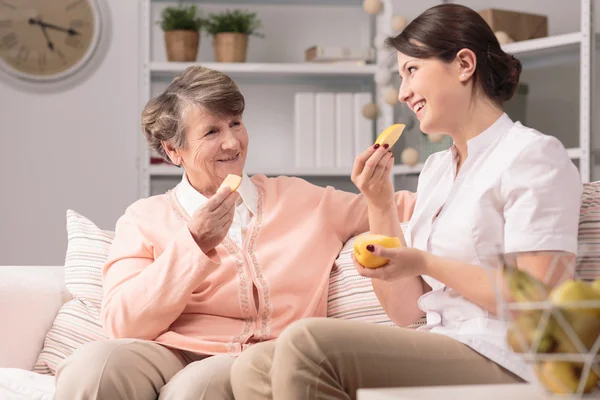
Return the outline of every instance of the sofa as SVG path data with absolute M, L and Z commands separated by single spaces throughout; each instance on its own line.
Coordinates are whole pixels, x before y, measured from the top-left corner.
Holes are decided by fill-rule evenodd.
M 72 210 L 68 210 L 66 221 L 68 242 L 64 266 L 0 266 L 0 316 L 3 323 L 0 345 L 0 400 L 52 399 L 54 389 L 54 374 L 57 366 L 76 349 L 89 341 L 105 339 L 99 316 L 102 294 L 101 269 L 110 247 L 115 232 L 102 230 L 84 216 Z M 394 325 L 380 305 L 374 292 L 370 280 L 359 276 L 352 263 L 351 255 L 355 238 L 344 244 L 332 268 L 328 296 L 328 317 L 340 318 L 387 325 Z
M 113 232 L 101 230 L 88 219 L 69 209 L 67 215 L 68 246 L 64 266 L 0 266 L 0 315 L 3 322 L 0 344 L 0 399 L 20 400 L 41 399 L 50 400 L 54 391 L 54 371 L 58 363 L 86 341 L 101 340 L 103 335 L 98 316 L 101 295 L 100 268 L 110 246 Z M 331 274 L 328 303 L 328 317 L 351 319 L 370 323 L 393 325 L 381 307 L 373 291 L 370 280 L 359 276 L 352 265 L 351 256 L 354 238 L 346 243 L 335 261 Z M 600 182 L 584 184 L 578 234 L 578 254 L 574 276 L 579 279 L 592 280 L 600 276 Z M 412 327 L 418 327 L 424 321 L 417 321 Z

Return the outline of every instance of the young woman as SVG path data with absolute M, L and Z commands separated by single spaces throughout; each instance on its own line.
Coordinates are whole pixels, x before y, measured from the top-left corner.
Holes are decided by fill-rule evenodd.
M 448 134 L 454 141 L 452 148 L 429 157 L 419 178 L 417 200 L 406 237 L 402 236 L 395 208 L 389 176 L 391 166 L 389 153 L 383 148 L 370 148 L 357 158 L 352 178 L 366 198 L 371 232 L 404 238 L 405 246 L 392 250 L 371 246 L 373 252 L 390 260 L 380 269 L 369 269 L 355 263 L 362 275 L 371 277 L 378 297 L 391 318 L 401 327 L 418 313 L 427 315 L 427 325 L 417 330 L 327 319 L 306 319 L 290 325 L 275 342 L 259 344 L 242 354 L 233 366 L 232 385 L 236 398 L 315 399 L 354 399 L 358 388 L 474 384 L 515 383 L 533 379 L 531 368 L 507 348 L 505 336 L 507 324 L 496 316 L 496 298 L 490 270 L 495 253 L 514 254 L 515 264 L 543 280 L 554 256 L 572 260 L 576 253 L 578 221 L 582 186 L 579 174 L 559 140 L 513 121 L 503 112 L 503 103 L 511 98 L 519 82 L 521 62 L 502 50 L 492 30 L 474 10 L 455 4 L 444 4 L 427 10 L 387 43 L 397 50 L 399 75 L 403 78 L 398 97 L 416 114 L 422 132 Z M 416 293 L 410 299 L 405 293 Z

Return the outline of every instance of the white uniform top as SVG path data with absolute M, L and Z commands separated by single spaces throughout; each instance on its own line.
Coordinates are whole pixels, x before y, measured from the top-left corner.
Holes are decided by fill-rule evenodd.
M 505 113 L 489 128 L 468 142 L 468 157 L 456 176 L 457 154 L 454 146 L 448 150 L 430 155 L 419 178 L 415 209 L 407 231 L 406 239 L 408 245 L 445 258 L 471 264 L 491 267 L 490 256 L 505 253 L 552 250 L 576 253 L 580 203 L 583 185 L 577 169 L 568 156 L 563 146 L 556 138 L 543 134 L 512 121 Z M 452 337 L 528 381 L 535 379 L 532 369 L 508 348 L 506 341 L 507 324 L 443 284 L 427 276 L 422 277 L 432 287 L 432 291 L 421 296 L 417 305 L 427 314 L 427 325 L 420 328 Z

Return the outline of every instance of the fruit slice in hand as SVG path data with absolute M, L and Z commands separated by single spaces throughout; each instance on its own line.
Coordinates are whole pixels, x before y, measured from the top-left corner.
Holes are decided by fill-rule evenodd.
M 230 187 L 232 192 L 236 191 L 240 185 L 242 180 L 242 177 L 232 174 L 228 174 L 228 175 L 224 180 L 221 185 L 220 184 L 219 190 L 226 186 Z
M 389 260 L 375 255 L 366 249 L 368 245 L 377 245 L 388 248 L 395 248 L 400 247 L 400 240 L 396 237 L 389 237 L 384 235 L 374 234 L 367 234 L 356 238 L 354 244 L 354 254 L 357 261 L 365 267 L 372 268 L 377 268 L 385 265 Z
M 387 143 L 389 146 L 388 150 L 393 146 L 400 137 L 402 133 L 405 128 L 405 124 L 394 124 L 387 128 L 380 134 L 376 140 L 375 144 L 382 146 Z

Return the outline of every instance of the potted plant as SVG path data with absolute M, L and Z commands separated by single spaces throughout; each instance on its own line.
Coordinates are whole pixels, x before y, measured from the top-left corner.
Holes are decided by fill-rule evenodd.
M 162 15 L 161 27 L 164 33 L 167 57 L 168 61 L 180 61 L 187 62 L 196 60 L 200 39 L 200 31 L 204 23 L 203 19 L 196 15 L 196 5 L 184 6 L 180 4 L 176 7 L 167 7 L 162 11 Z
M 245 62 L 247 53 L 248 39 L 250 35 L 262 37 L 264 36 L 256 31 L 261 27 L 261 22 L 255 13 L 241 10 L 228 10 L 217 14 L 211 14 L 205 22 L 205 28 L 208 33 L 213 36 L 213 43 L 215 54 L 215 60 L 218 62 Z

